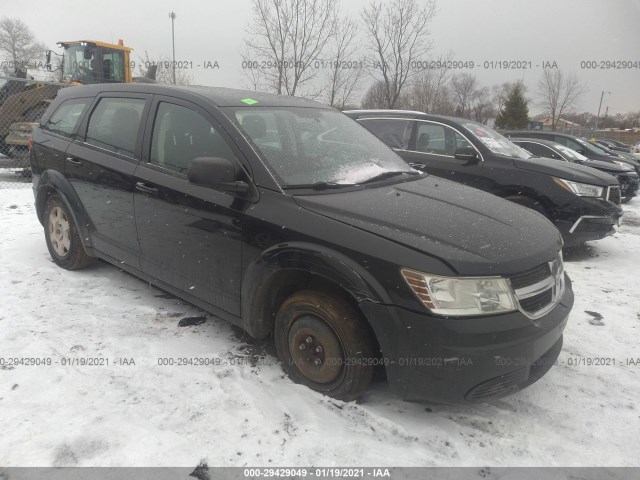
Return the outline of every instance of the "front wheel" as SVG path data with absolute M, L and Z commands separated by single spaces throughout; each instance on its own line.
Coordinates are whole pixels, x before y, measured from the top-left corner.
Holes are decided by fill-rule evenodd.
M 373 343 L 369 329 L 362 317 L 349 302 L 337 295 L 313 290 L 304 290 L 292 294 L 283 304 L 277 314 L 275 324 L 275 343 L 279 358 L 289 376 L 297 383 L 305 385 L 314 390 L 340 400 L 349 401 L 354 400 L 361 396 L 371 383 L 375 362 Z
M 91 263 L 93 259 L 86 254 L 72 216 L 71 215 L 65 204 L 59 196 L 54 194 L 48 199 L 44 214 L 44 223 L 46 244 L 52 258 L 57 265 L 63 268 L 70 270 L 82 269 Z

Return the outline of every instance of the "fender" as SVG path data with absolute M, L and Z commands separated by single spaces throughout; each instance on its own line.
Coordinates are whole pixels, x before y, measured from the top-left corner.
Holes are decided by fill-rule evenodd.
M 488 192 L 499 197 L 504 198 L 511 196 L 524 196 L 540 201 L 545 208 L 549 211 L 549 204 L 552 203 L 548 200 L 547 196 L 527 186 L 509 185 L 499 187 Z
M 59 195 L 69 210 L 78 229 L 85 251 L 90 255 L 94 255 L 94 250 L 91 238 L 91 234 L 95 229 L 85 209 L 71 184 L 62 173 L 56 170 L 45 170 L 40 177 L 36 192 L 36 210 L 40 223 L 44 226 L 44 218 L 43 218 L 46 202 L 52 190 Z
M 270 320 L 263 318 L 261 307 L 267 303 L 271 280 L 276 273 L 286 270 L 299 270 L 301 275 L 310 273 L 324 278 L 340 286 L 352 296 L 357 303 L 368 302 L 390 304 L 391 300 L 379 282 L 364 268 L 342 253 L 316 244 L 300 242 L 291 242 L 270 247 L 253 260 L 244 273 L 242 287 L 242 303 L 241 307 L 243 328 L 255 338 L 263 338 L 271 331 Z

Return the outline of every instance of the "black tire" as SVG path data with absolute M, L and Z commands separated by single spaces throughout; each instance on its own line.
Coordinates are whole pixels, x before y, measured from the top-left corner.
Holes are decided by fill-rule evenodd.
M 520 195 L 511 196 L 505 197 L 505 199 L 517 204 L 528 208 L 538 212 L 548 218 L 549 216 L 544 206 L 540 201 L 526 196 Z
M 337 295 L 313 290 L 303 290 L 293 294 L 283 303 L 276 316 L 274 333 L 276 350 L 286 372 L 297 383 L 305 385 L 314 390 L 340 400 L 349 401 L 359 398 L 367 389 L 371 382 L 374 370 L 375 360 L 373 342 L 370 331 L 363 318 L 349 302 Z
M 94 259 L 87 255 L 82 244 L 77 228 L 73 219 L 65 204 L 58 195 L 53 194 L 49 198 L 46 205 L 43 218 L 44 220 L 44 230 L 47 247 L 52 258 L 57 265 L 68 270 L 75 270 L 84 268 L 90 264 Z

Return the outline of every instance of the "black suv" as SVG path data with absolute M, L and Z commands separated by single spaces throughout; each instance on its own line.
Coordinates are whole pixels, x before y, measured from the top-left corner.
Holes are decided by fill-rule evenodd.
M 515 144 L 525 149 L 536 157 L 549 158 L 566 162 L 584 165 L 607 173 L 617 178 L 620 184 L 621 194 L 623 201 L 628 201 L 636 196 L 640 184 L 638 175 L 631 166 L 622 166 L 615 163 L 596 160 L 592 160 L 573 150 L 561 144 L 547 140 L 530 138 L 512 138 L 511 141 Z
M 291 378 L 315 390 L 348 401 L 366 391 L 376 366 L 384 366 L 391 389 L 405 399 L 448 403 L 480 400 L 513 392 L 539 379 L 552 366 L 561 348 L 563 331 L 574 300 L 571 284 L 563 269 L 561 236 L 551 223 L 539 214 L 480 191 L 417 172 L 368 131 L 338 111 L 307 100 L 238 90 L 137 84 L 80 86 L 61 90 L 34 132 L 31 158 L 37 212 L 52 259 L 64 269 L 79 269 L 98 257 L 245 329 L 254 338 L 274 337 L 278 356 Z
M 622 214 L 619 184 L 616 178 L 596 170 L 578 165 L 564 165 L 550 159 L 531 159 L 532 155 L 486 126 L 470 120 L 405 111 L 377 110 L 345 111 L 345 113 L 356 120 L 394 149 L 406 161 L 414 167 L 432 174 L 486 191 L 539 212 L 551 220 L 562 233 L 566 246 L 574 246 L 590 240 L 600 239 L 615 232 L 621 220 Z
M 640 163 L 636 160 L 629 158 L 615 152 L 610 154 L 602 148 L 599 147 L 584 139 L 556 132 L 533 130 L 531 131 L 508 131 L 502 133 L 508 138 L 532 138 L 549 140 L 563 145 L 581 154 L 590 159 L 612 163 L 622 166 L 633 168 L 640 176 Z

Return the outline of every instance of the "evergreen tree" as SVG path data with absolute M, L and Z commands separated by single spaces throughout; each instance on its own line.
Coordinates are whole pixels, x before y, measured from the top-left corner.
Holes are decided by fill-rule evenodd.
M 521 82 L 517 82 L 510 91 L 504 104 L 503 108 L 496 117 L 495 127 L 499 129 L 526 129 L 529 123 L 528 112 L 528 102 L 524 95 L 524 86 Z

